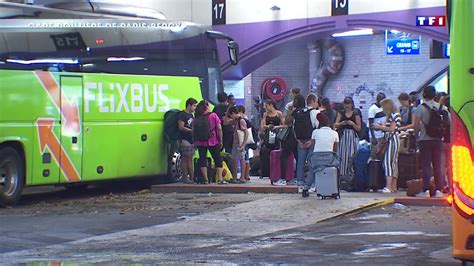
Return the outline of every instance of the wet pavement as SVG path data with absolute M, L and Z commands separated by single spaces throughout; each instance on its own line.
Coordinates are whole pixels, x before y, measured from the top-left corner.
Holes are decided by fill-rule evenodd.
M 457 263 L 451 258 L 450 211 L 445 207 L 422 207 L 391 204 L 350 214 L 353 210 L 379 202 L 387 203 L 390 196 L 374 193 L 343 193 L 341 200 L 318 200 L 313 194 L 306 200 L 295 194 L 157 194 L 141 188 L 120 190 L 91 190 L 78 196 L 58 196 L 59 191 L 25 197 L 19 207 L 12 209 L 0 209 L 0 258 L 1 264 L 65 262 L 95 264 L 141 263 L 152 264 L 170 263 L 179 264 L 207 263 L 214 264 L 232 263 L 239 264 L 318 264 L 341 265 L 352 264 L 375 265 L 385 264 L 394 265 L 447 265 Z

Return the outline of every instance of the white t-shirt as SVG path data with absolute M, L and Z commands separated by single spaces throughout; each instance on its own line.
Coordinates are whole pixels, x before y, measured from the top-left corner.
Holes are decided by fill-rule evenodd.
M 334 143 L 339 142 L 339 136 L 337 132 L 329 127 L 323 127 L 319 129 L 315 129 L 312 134 L 312 139 L 315 140 L 314 150 L 312 151 L 317 152 L 324 152 L 333 151 Z
M 373 124 L 376 125 L 376 124 L 383 125 L 385 124 L 386 120 L 387 119 L 382 107 L 379 107 L 375 104 L 373 104 L 369 109 L 368 114 L 368 118 L 371 119 L 371 118 L 375 120 L 374 121 Z M 384 136 L 384 132 L 383 131 L 374 129 L 374 132 L 375 138 L 381 138 Z
M 316 109 L 312 109 L 310 112 L 310 118 L 313 128 L 317 128 L 319 125 L 319 119 L 318 121 L 317 116 L 320 112 L 320 111 Z

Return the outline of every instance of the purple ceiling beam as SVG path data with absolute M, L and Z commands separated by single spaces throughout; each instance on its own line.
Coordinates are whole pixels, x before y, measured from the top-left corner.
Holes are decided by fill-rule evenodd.
M 333 33 L 363 27 L 368 27 L 381 30 L 388 29 L 395 29 L 418 34 L 441 41 L 448 42 L 449 36 L 446 27 L 416 27 L 416 16 L 445 15 L 445 7 L 427 8 L 353 15 L 343 16 L 288 20 L 224 25 L 214 26 L 214 29 L 226 33 L 239 43 L 240 49 L 240 61 L 238 66 L 232 66 L 228 60 L 228 52 L 225 44 L 219 43 L 219 56 L 224 62 L 222 66 L 224 79 L 241 79 L 267 62 L 280 55 L 291 43 L 304 42 L 326 37 Z

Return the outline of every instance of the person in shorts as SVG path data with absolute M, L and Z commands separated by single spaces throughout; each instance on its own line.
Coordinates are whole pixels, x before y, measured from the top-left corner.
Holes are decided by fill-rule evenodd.
M 228 116 L 235 121 L 234 130 L 233 142 L 232 151 L 232 158 L 235 162 L 234 163 L 235 167 L 234 172 L 237 173 L 237 163 L 240 162 L 241 168 L 244 169 L 245 165 L 245 158 L 246 150 L 245 150 L 247 139 L 248 139 L 247 124 L 245 120 L 241 115 L 237 106 L 231 106 L 228 110 Z M 245 183 L 245 177 L 243 171 L 240 178 L 241 179 L 237 179 L 237 174 L 233 177 L 234 181 L 241 183 Z M 244 132 L 244 137 L 242 141 L 239 140 L 238 133 L 239 129 Z
M 181 167 L 183 174 L 183 183 L 193 183 L 194 177 L 193 163 L 192 160 L 195 152 L 195 148 L 193 142 L 192 131 L 192 127 L 194 118 L 193 114 L 196 108 L 197 104 L 197 100 L 193 98 L 189 98 L 186 102 L 186 108 L 178 114 L 177 118 L 178 122 L 178 128 L 180 132 L 181 138 L 179 149 L 181 156 Z

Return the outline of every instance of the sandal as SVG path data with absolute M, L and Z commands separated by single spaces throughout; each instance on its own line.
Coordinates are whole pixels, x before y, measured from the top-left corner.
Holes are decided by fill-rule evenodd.
M 222 180 L 217 183 L 220 185 L 227 184 L 229 183 L 223 180 Z

